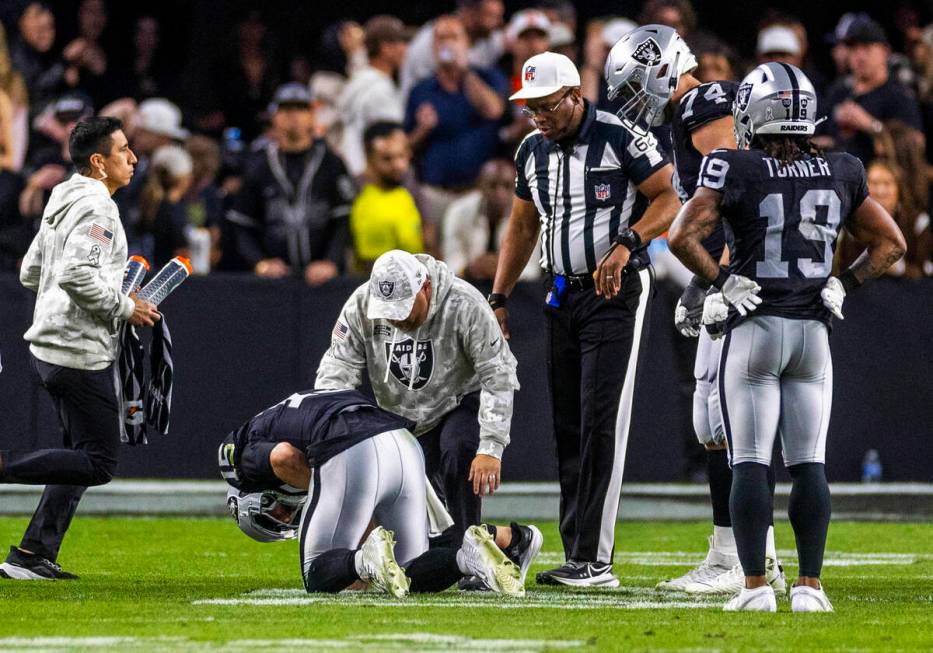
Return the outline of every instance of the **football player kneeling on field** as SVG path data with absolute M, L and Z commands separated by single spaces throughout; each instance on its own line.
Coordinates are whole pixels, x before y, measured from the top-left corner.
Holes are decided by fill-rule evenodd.
M 477 576 L 492 591 L 512 596 L 524 596 L 524 578 L 543 541 L 539 529 L 514 523 L 509 527 L 471 526 L 457 543 L 442 535 L 429 541 L 429 522 L 444 527 L 453 523 L 426 484 L 422 451 L 409 429 L 414 425 L 406 419 L 382 409 L 357 390 L 297 393 L 251 419 L 225 439 L 218 452 L 222 475 L 229 484 L 228 505 L 242 532 L 262 542 L 299 538 L 304 586 L 310 592 L 339 592 L 361 581 L 398 598 L 412 592 L 439 592 L 468 576 Z

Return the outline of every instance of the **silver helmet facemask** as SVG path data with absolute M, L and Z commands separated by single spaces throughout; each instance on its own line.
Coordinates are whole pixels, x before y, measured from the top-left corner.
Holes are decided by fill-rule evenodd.
M 616 113 L 624 125 L 637 134 L 646 135 L 652 127 L 663 124 L 666 120 L 665 109 L 677 87 L 680 77 L 696 68 L 696 59 L 676 30 L 663 25 L 647 25 L 635 29 L 624 36 L 612 47 L 607 58 L 604 74 L 608 85 L 608 98 L 612 101 L 619 100 L 623 103 Z
M 737 149 L 749 149 L 755 136 L 762 134 L 794 136 L 813 136 L 817 123 L 817 97 L 813 85 L 803 72 L 790 64 L 771 62 L 760 65 L 745 77 L 739 85 L 733 105 Z
M 248 493 L 229 487 L 227 495 L 227 504 L 230 512 L 241 531 L 258 542 L 270 542 L 297 538 L 302 508 L 307 498 L 306 494 L 292 494 L 288 492 L 272 490 Z M 272 515 L 273 514 L 287 515 L 285 521 Z

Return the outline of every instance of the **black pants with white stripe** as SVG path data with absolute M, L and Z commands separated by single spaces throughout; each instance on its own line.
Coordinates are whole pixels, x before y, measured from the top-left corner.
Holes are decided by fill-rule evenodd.
M 614 535 L 631 414 L 637 363 L 647 312 L 653 273 L 646 269 L 626 274 L 621 292 L 610 301 L 597 296 L 594 289 L 568 289 L 559 307 L 545 306 L 549 335 L 548 367 L 561 490 L 560 531 L 567 560 L 610 563 L 613 555 Z

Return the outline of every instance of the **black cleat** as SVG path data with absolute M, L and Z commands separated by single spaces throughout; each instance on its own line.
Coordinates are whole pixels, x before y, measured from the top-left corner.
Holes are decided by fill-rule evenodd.
M 483 580 L 477 576 L 463 576 L 458 582 L 458 590 L 466 592 L 487 592 L 492 591 Z
M 60 566 L 37 554 L 26 553 L 14 546 L 10 546 L 10 551 L 4 563 L 0 564 L 0 577 L 15 580 L 74 580 L 80 577 L 64 571 Z
M 524 585 L 528 570 L 541 549 L 543 542 L 543 536 L 538 528 L 532 525 L 527 526 L 512 522 L 513 542 L 504 552 L 509 559 L 519 567 L 521 574 L 521 581 Z M 514 535 L 517 531 L 521 535 L 516 543 Z

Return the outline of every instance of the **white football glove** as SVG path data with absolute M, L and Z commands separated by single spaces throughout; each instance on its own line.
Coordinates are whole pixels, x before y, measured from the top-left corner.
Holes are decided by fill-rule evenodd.
M 702 324 L 707 327 L 707 331 L 711 339 L 715 340 L 723 336 L 725 332 L 723 326 L 728 316 L 728 306 L 721 292 L 714 292 L 707 296 L 704 303 L 702 319 Z
M 683 304 L 681 299 L 679 299 L 675 308 L 674 318 L 675 326 L 684 337 L 698 337 L 699 333 L 696 323 L 688 314 L 688 309 Z
M 733 274 L 728 277 L 723 286 L 722 290 L 722 294 L 726 302 L 735 307 L 738 312 L 744 317 L 755 310 L 762 300 L 757 294 L 762 289 L 757 283 L 746 277 L 737 274 Z
M 834 276 L 830 276 L 820 294 L 824 306 L 835 316 L 840 320 L 845 319 L 841 310 L 846 294 L 846 292 L 840 280 Z

